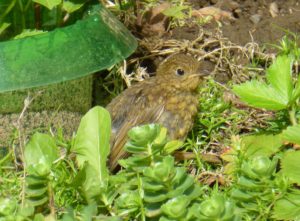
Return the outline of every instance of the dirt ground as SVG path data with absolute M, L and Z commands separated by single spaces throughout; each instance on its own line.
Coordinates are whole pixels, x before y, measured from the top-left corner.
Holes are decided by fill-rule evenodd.
M 285 33 L 285 31 L 290 31 L 296 33 L 300 33 L 300 1 L 296 0 L 239 0 L 235 1 L 227 0 L 189 0 L 195 9 L 211 6 L 219 8 L 232 14 L 233 19 L 221 20 L 221 29 L 224 36 L 234 43 L 242 46 L 249 42 L 254 41 L 260 44 L 273 43 L 278 43 L 281 38 Z M 211 29 L 215 28 L 215 25 L 208 24 L 204 28 Z M 273 12 L 273 17 L 271 11 L 272 9 L 278 12 Z

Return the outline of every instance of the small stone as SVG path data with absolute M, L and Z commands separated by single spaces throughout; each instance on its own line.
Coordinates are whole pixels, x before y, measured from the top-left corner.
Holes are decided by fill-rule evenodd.
M 258 24 L 260 21 L 262 16 L 258 14 L 255 14 L 250 17 L 251 22 L 255 23 L 253 24 Z
M 273 18 L 278 16 L 279 10 L 278 6 L 276 2 L 272 2 L 270 5 L 269 10 L 270 13 Z

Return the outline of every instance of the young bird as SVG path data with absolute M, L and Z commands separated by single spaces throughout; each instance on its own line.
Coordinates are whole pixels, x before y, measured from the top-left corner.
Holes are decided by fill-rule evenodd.
M 168 137 L 171 139 L 177 139 L 184 140 L 193 125 L 193 120 L 197 112 L 198 101 L 197 88 L 202 79 L 205 74 L 200 72 L 199 67 L 199 62 L 193 57 L 183 54 L 175 54 L 164 60 L 159 66 L 155 77 L 149 78 L 132 86 L 124 91 L 118 96 L 111 101 L 107 108 L 111 115 L 112 121 L 112 126 L 110 164 L 110 168 L 114 170 L 118 164 L 118 160 L 128 156 L 123 147 L 127 140 L 127 132 L 133 127 L 140 125 L 152 123 L 156 123 L 160 124 L 168 129 Z

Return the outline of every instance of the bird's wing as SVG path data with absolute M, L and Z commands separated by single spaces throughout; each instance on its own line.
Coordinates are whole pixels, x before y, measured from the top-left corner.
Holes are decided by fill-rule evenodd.
M 157 102 L 149 102 L 147 95 L 149 91 L 145 91 L 145 84 L 138 84 L 135 88 L 130 88 L 123 92 L 122 96 L 119 96 L 108 105 L 107 108 L 110 111 L 112 119 L 111 151 L 109 164 L 111 169 L 114 170 L 118 164 L 118 160 L 127 156 L 129 154 L 124 151 L 124 146 L 127 140 L 127 133 L 132 127 L 144 124 L 158 122 L 164 110 L 164 105 Z

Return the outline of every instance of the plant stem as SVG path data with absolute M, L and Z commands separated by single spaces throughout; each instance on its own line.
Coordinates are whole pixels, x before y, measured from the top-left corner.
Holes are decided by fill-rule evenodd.
M 63 0 L 56 8 L 56 23 L 57 27 L 60 27 L 62 23 L 63 6 Z
M 7 155 L 6 153 L 6 157 L 5 155 L 1 160 L 0 158 L 0 166 L 7 160 L 12 156 L 13 152 L 11 149 Z
M 34 4 L 34 12 L 35 16 L 34 14 L 35 20 L 35 27 L 36 29 L 40 29 L 41 27 L 41 6 L 38 4 Z
M 25 13 L 23 4 L 22 0 L 18 0 L 18 2 L 21 14 L 21 19 L 22 31 L 26 28 Z
M 8 13 L 12 10 L 16 3 L 16 0 L 13 0 L 2 14 L 1 13 L 0 20 L 0 24 L 2 21 Z
M 299 69 L 299 64 L 297 59 L 294 63 L 295 67 L 295 71 L 296 75 L 298 75 Z
M 54 194 L 51 184 L 51 182 L 48 183 L 48 184 L 49 204 L 50 209 L 50 213 L 54 218 L 56 213 L 56 211 L 55 213 L 54 198 Z
M 297 125 L 296 113 L 294 105 L 291 109 L 290 111 L 289 109 L 289 118 L 291 122 L 291 124 L 294 125 L 292 126 Z

